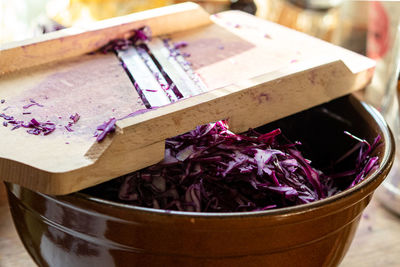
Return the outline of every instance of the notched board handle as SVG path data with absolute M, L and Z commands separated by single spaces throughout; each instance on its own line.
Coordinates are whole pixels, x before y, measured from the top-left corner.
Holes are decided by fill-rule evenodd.
M 115 128 L 115 129 L 112 133 L 108 133 L 106 137 L 102 140 L 99 142 L 95 142 L 85 154 L 84 157 L 88 159 L 94 163 L 94 162 L 98 160 L 103 153 L 107 150 L 112 143 L 114 139 L 114 136 L 123 134 L 123 130 L 116 123 Z

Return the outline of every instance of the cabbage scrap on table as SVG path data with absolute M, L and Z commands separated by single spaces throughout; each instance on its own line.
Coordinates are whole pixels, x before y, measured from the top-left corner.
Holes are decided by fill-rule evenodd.
M 354 153 L 358 153 L 352 169 L 344 172 L 327 175 L 312 167 L 309 160 L 305 159 L 297 148 L 302 144 L 298 142 L 292 143 L 286 140 L 279 129 L 263 134 L 250 130 L 244 134 L 235 134 L 228 129 L 228 125 L 223 121 L 200 126 L 189 132 L 166 140 L 165 158 L 162 162 L 119 178 L 121 182 L 118 198 L 124 202 L 139 206 L 159 209 L 202 212 L 224 212 L 264 210 L 292 206 L 311 202 L 331 196 L 343 190 L 343 181 L 346 185 L 345 189 L 351 187 L 363 180 L 369 173 L 378 168 L 379 160 L 377 156 L 371 156 L 373 151 L 380 143 L 380 136 L 376 138 L 372 145 L 346 132 L 352 138 L 358 141 L 357 145 L 341 158 L 340 161 Z

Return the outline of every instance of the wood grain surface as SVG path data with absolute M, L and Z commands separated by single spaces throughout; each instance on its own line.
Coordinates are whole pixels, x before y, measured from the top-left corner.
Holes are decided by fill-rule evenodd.
M 339 267 L 354 267 L 358 266 L 369 267 L 378 267 L 382 266 L 389 267 L 395 267 L 400 266 L 400 217 L 393 214 L 384 209 L 375 196 L 369 205 L 365 210 L 355 237 L 349 251 Z M 0 184 L 0 267 L 32 267 L 36 266 L 26 251 L 19 239 L 12 221 L 6 197 L 4 184 Z

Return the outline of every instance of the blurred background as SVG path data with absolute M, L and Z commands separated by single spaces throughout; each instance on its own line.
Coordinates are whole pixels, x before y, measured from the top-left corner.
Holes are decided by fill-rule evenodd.
M 359 1 L 325 0 L 194 0 L 211 14 L 230 9 L 238 9 L 312 35 L 325 40 L 344 46 L 365 55 L 366 51 L 368 29 L 379 27 L 383 34 L 381 38 L 387 38 L 387 33 L 383 29 L 399 23 L 400 11 L 398 1 Z M 58 25 L 66 27 L 83 25 L 95 21 L 158 7 L 184 2 L 184 0 L 12 0 L 1 0 L 0 11 L 0 43 L 14 41 L 29 38 L 47 31 L 58 29 Z
M 398 1 L 307 0 L 194 0 L 211 14 L 230 9 L 238 9 L 306 33 L 363 54 L 367 54 L 367 46 L 369 46 L 369 56 L 379 57 L 384 53 L 390 38 L 395 37 L 393 33 L 399 22 L 400 14 L 400 5 Z M 12 0 L 0 0 L 0 43 L 21 40 L 64 27 L 84 25 L 91 22 L 163 6 L 184 2 L 184 0 Z M 367 35 L 373 31 L 378 32 L 379 36 L 372 36 L 368 40 Z

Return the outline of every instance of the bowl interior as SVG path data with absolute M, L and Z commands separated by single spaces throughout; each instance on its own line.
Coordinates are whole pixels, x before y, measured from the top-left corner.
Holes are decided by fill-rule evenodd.
M 370 173 L 366 179 L 354 187 L 329 198 L 312 203 L 280 209 L 265 211 L 260 213 L 271 213 L 288 212 L 288 210 L 297 210 L 323 204 L 348 195 L 375 179 L 386 169 L 390 168 L 393 158 L 393 138 L 385 122 L 378 112 L 369 106 L 361 102 L 352 95 L 347 95 L 340 98 L 268 124 L 258 128 L 258 132 L 267 132 L 278 128 L 282 130 L 283 135 L 291 141 L 301 141 L 302 144 L 300 148 L 304 157 L 311 160 L 313 166 L 325 172 L 329 172 L 329 166 L 355 145 L 357 141 L 343 133 L 347 131 L 362 139 L 367 140 L 370 144 L 379 134 L 382 138 L 383 144 L 373 153 L 380 157 L 380 167 L 377 171 Z M 118 178 L 81 191 L 76 196 L 99 202 L 130 209 L 155 212 L 166 212 L 155 209 L 138 207 L 121 204 L 117 197 L 120 183 Z M 350 158 L 336 167 L 335 172 L 351 169 L 354 164 L 354 158 Z M 188 212 L 182 212 L 168 211 L 168 213 L 184 215 L 195 215 Z M 196 216 L 201 216 L 205 213 L 197 213 Z M 342 184 L 345 189 L 349 184 Z M 231 216 L 235 213 L 224 213 Z M 237 213 L 243 215 L 248 212 Z M 249 212 L 254 214 L 261 212 Z

